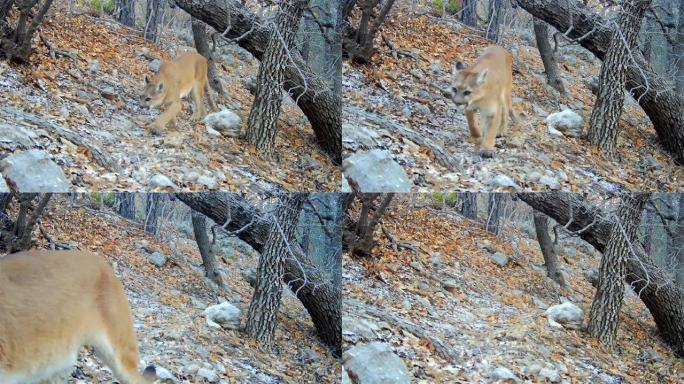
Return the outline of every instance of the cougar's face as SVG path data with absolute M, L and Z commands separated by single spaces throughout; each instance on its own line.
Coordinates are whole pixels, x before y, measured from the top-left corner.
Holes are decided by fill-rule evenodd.
M 145 76 L 145 87 L 140 97 L 140 105 L 147 108 L 152 107 L 157 107 L 161 105 L 165 97 L 166 93 L 165 85 L 163 81 L 156 79 L 156 77 L 151 79 Z

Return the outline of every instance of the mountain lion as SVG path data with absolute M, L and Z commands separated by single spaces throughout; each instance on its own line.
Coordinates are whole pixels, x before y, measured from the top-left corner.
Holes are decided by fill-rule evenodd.
M 79 349 L 86 344 L 92 346 L 100 359 L 113 371 L 115 377 L 123 384 L 151 383 L 156 376 L 154 367 L 148 366 L 142 375 L 138 372 L 139 356 L 130 307 L 122 286 L 109 265 L 103 258 L 91 253 L 79 251 L 48 251 L 43 250 L 17 253 L 0 259 L 0 384 L 63 383 L 76 363 Z
M 455 65 L 456 72 L 452 87 L 445 91 L 445 96 L 449 97 L 456 105 L 465 105 L 465 112 L 471 136 L 479 146 L 479 150 L 483 157 L 492 157 L 496 137 L 504 134 L 508 124 L 509 114 L 515 123 L 517 119 L 512 106 L 512 57 L 509 51 L 499 46 L 489 46 L 472 66 L 466 69 L 460 61 Z M 479 111 L 484 122 L 482 131 L 478 125 L 476 113 Z
M 140 103 L 142 107 L 155 107 L 164 108 L 165 110 L 158 119 L 148 125 L 147 129 L 159 135 L 165 127 L 167 123 L 171 122 L 172 126 L 176 126 L 176 117 L 182 109 L 181 99 L 192 92 L 194 112 L 190 119 L 194 121 L 202 119 L 205 115 L 204 98 L 206 93 L 211 110 L 216 111 L 217 107 L 209 89 L 207 76 L 208 70 L 206 58 L 197 53 L 187 52 L 172 62 L 164 62 L 155 75 L 150 78 L 145 74 L 145 81 L 146 85 L 140 97 Z

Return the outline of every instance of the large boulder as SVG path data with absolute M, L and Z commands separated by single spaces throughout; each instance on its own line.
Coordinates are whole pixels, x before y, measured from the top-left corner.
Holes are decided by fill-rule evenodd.
M 581 136 L 584 126 L 584 119 L 578 114 L 570 109 L 566 109 L 562 111 L 550 115 L 546 118 L 546 122 L 550 129 L 554 129 L 563 133 L 563 135 L 571 137 L 577 137 Z
M 411 375 L 403 361 L 393 352 L 388 344 L 380 342 L 373 342 L 368 344 L 355 346 L 344 353 L 343 360 L 344 369 L 355 384 L 383 384 L 387 383 L 400 384 L 411 384 Z
M 565 302 L 561 304 L 552 306 L 547 309 L 545 313 L 548 319 L 549 325 L 556 328 L 562 328 L 577 329 L 581 328 L 584 318 L 583 310 L 571 302 Z
M 387 151 L 376 149 L 367 152 L 355 153 L 343 161 L 343 172 L 351 186 L 356 190 L 360 192 L 410 192 L 412 184 L 403 168 L 395 161 Z
M 205 309 L 203 313 L 206 318 L 207 325 L 213 328 L 237 329 L 240 327 L 241 313 L 240 309 L 227 302 L 225 302 L 211 306 Z
M 9 187 L 19 192 L 68 192 L 71 186 L 64 173 L 60 167 L 54 162 L 50 158 L 47 152 L 35 149 L 27 151 L 13 154 L 0 161 L 0 171 Z
M 206 125 L 225 136 L 232 137 L 239 137 L 241 133 L 242 121 L 239 115 L 229 110 L 221 110 L 221 111 L 207 115 L 203 120 Z

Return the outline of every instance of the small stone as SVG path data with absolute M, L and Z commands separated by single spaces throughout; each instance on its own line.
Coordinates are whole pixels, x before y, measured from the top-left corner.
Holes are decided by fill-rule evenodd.
M 490 256 L 490 257 L 492 261 L 501 267 L 503 267 L 508 263 L 509 259 L 504 255 L 500 252 L 497 252 Z
M 153 59 L 149 64 L 149 68 L 154 72 L 158 72 L 159 68 L 160 69 L 162 62 L 160 59 Z
M 198 177 L 195 182 L 198 184 L 205 186 L 208 189 L 213 190 L 218 188 L 219 186 L 217 181 L 213 177 L 205 176 L 203 175 Z
M 159 252 L 154 252 L 148 256 L 148 260 L 152 263 L 158 267 L 163 267 L 167 261 L 167 257 Z
M 196 376 L 201 377 L 208 381 L 213 383 L 218 381 L 218 377 L 216 373 L 213 370 L 205 368 L 199 368 L 196 373 Z
M 149 182 L 153 187 L 168 188 L 176 189 L 177 188 L 175 184 L 171 179 L 164 175 L 158 174 L 152 177 Z
M 206 322 L 209 327 L 216 328 L 237 329 L 240 327 L 241 313 L 240 309 L 233 305 L 227 302 L 224 302 L 217 305 L 210 306 L 203 311 L 204 316 L 206 317 Z
M 516 191 L 520 189 L 520 188 L 516 182 L 510 177 L 506 175 L 502 174 L 498 174 L 498 175 L 491 179 L 490 184 L 494 185 L 496 187 L 510 187 L 515 189 Z
M 489 377 L 494 380 L 511 380 L 515 382 L 515 383 L 519 383 L 520 381 L 516 375 L 509 369 L 501 366 L 497 367 L 497 368 L 490 372 Z

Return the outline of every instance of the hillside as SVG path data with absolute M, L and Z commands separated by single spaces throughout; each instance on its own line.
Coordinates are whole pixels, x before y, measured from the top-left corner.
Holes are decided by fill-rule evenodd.
M 41 28 L 29 66 L 12 66 L 0 61 L 0 152 L 17 152 L 32 148 L 44 149 L 62 169 L 74 189 L 82 191 L 103 190 L 162 190 L 168 188 L 190 191 L 201 190 L 240 190 L 249 184 L 261 189 L 282 188 L 289 190 L 332 190 L 338 188 L 340 177 L 338 169 L 317 146 L 309 123 L 295 104 L 288 97 L 279 119 L 276 143 L 277 161 L 260 159 L 254 148 L 241 139 L 222 135 L 215 130 L 207 130 L 203 123 L 189 124 L 190 102 L 186 100 L 176 128 L 167 127 L 163 135 L 152 135 L 143 128 L 159 114 L 157 109 L 147 110 L 140 107 L 139 100 L 145 74 L 151 75 L 161 60 L 168 60 L 194 48 L 190 26 L 166 28 L 158 46 L 140 37 L 140 32 L 121 25 L 107 16 L 100 18 L 84 14 L 68 14 L 65 1 L 56 1 Z M 227 43 L 216 50 L 218 71 L 227 93 L 226 97 L 216 96 L 220 108 L 233 111 L 241 117 L 244 132 L 253 98 L 248 88 L 255 87 L 258 62 L 245 50 Z M 165 176 L 169 181 L 153 181 L 156 175 Z M 178 10 L 178 20 L 188 16 Z
M 606 159 L 584 139 L 550 131 L 544 119 L 550 114 L 570 109 L 583 117 L 585 135 L 595 96 L 590 89 L 596 86 L 601 63 L 591 53 L 576 45 L 561 45 L 558 52 L 560 72 L 569 93 L 566 97 L 547 85 L 531 26 L 526 30 L 519 26 L 525 22 L 517 19 L 514 27 L 505 30 L 502 45 L 513 53 L 513 89 L 514 107 L 521 115 L 521 123 L 510 128 L 507 137 L 498 139 L 494 158 L 483 158 L 476 153 L 475 145 L 468 141 L 469 135 L 465 116 L 440 92 L 449 86 L 453 66 L 460 60 L 469 66 L 491 42 L 483 38 L 483 32 L 467 27 L 453 19 L 410 14 L 408 2 L 397 2 L 376 39 L 377 53 L 369 65 L 345 65 L 345 127 L 343 135 L 346 156 L 376 148 L 384 150 L 406 171 L 414 191 L 447 190 L 543 191 L 547 190 L 578 191 L 605 191 L 640 190 L 674 191 L 684 186 L 684 169 L 676 165 L 659 146 L 651 123 L 635 101 L 628 97 L 620 123 L 621 132 L 618 138 L 618 159 Z
M 136 330 L 144 363 L 152 365 L 172 376 L 180 383 L 202 383 L 208 371 L 216 375 L 213 382 L 228 383 L 333 383 L 339 381 L 340 369 L 339 362 L 316 337 L 313 325 L 307 312 L 290 291 L 284 293 L 276 331 L 276 353 L 261 351 L 254 342 L 238 331 L 208 328 L 202 315 L 203 309 L 224 299 L 241 308 L 244 321 L 253 290 L 242 275 L 250 268 L 256 268 L 259 256 L 242 242 L 228 243 L 217 256 L 220 268 L 226 273 L 227 288 L 221 289 L 205 278 L 196 244 L 191 238 L 192 227 L 180 231 L 167 224 L 158 239 L 146 234 L 139 226 L 106 210 L 100 210 L 60 198 L 53 201 L 43 216 L 42 225 L 53 241 L 96 252 L 106 257 L 123 283 L 133 311 Z M 78 367 L 69 383 L 111 383 L 113 379 L 109 370 L 102 365 L 91 352 L 82 352 L 79 357 Z M 149 254 L 155 250 L 168 257 L 164 265 L 159 267 L 150 261 Z M 48 242 L 37 232 L 34 236 L 42 247 Z
M 607 352 L 582 330 L 560 329 L 550 327 L 543 312 L 548 307 L 568 299 L 584 310 L 586 322 L 595 290 L 585 277 L 585 272 L 598 267 L 600 255 L 583 241 L 572 239 L 561 241 L 559 258 L 570 288 L 562 289 L 546 275 L 542 256 L 534 236 L 534 229 L 507 222 L 499 239 L 483 230 L 481 225 L 452 212 L 423 206 L 411 208 L 409 202 L 391 208 L 383 220 L 383 226 L 393 238 L 392 243 L 378 231 L 374 257 L 369 259 L 352 258 L 346 255 L 343 262 L 345 311 L 344 326 L 345 350 L 374 341 L 386 342 L 407 367 L 414 383 L 491 383 L 498 367 L 508 368 L 517 378 L 500 382 L 624 383 L 676 383 L 684 381 L 684 364 L 657 337 L 656 327 L 643 303 L 627 288 L 618 330 L 617 353 Z M 502 254 L 504 258 L 503 266 L 497 263 Z

